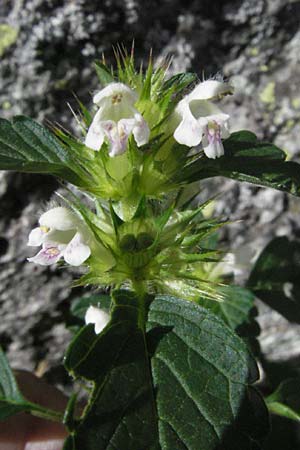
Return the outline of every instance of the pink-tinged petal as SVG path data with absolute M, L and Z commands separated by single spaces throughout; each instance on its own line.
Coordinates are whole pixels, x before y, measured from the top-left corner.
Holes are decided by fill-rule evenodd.
M 122 143 L 119 136 L 117 124 L 114 122 L 110 122 L 109 124 L 108 120 L 103 127 L 109 146 L 109 155 L 110 157 L 114 157 L 119 155 L 123 153 L 126 149 L 127 139 L 126 142 L 123 138 Z
M 42 245 L 43 241 L 44 238 L 48 231 L 49 231 L 48 228 L 44 227 L 36 227 L 30 232 L 27 245 L 30 246 L 38 246 Z
M 132 132 L 134 127 L 135 127 L 136 121 L 134 118 L 124 118 L 120 120 L 119 121 L 117 125 L 118 131 L 120 138 L 121 139 L 125 139 L 127 140 L 129 136 Z
M 91 252 L 90 247 L 83 242 L 81 234 L 78 231 L 73 238 L 66 247 L 63 253 L 64 258 L 67 263 L 73 266 L 78 266 L 82 264 L 90 256 Z
M 228 124 L 230 117 L 229 115 L 222 113 L 218 113 L 220 114 L 213 114 L 209 116 L 207 116 L 207 121 L 210 122 L 216 122 L 221 128 L 222 130 L 223 125 L 227 124 L 226 125 L 228 128 Z
M 111 121 L 107 121 L 103 124 L 103 128 L 107 138 L 109 145 L 109 156 L 114 157 L 120 155 L 126 151 L 128 140 L 134 126 L 134 119 L 122 119 L 117 123 Z
M 217 157 L 217 151 L 216 144 L 214 143 L 212 143 L 202 147 L 206 156 L 211 159 L 216 159 Z
M 33 257 L 27 259 L 29 260 L 27 261 L 31 262 L 45 266 L 51 265 L 57 262 L 63 255 L 61 251 L 56 247 L 45 247 Z
M 150 134 L 150 130 L 148 124 L 140 114 L 135 114 L 135 124 L 133 128 L 133 135 L 138 147 L 139 147 L 148 143 Z
M 221 140 L 219 136 L 220 135 L 211 135 L 207 134 L 203 139 L 202 144 L 204 152 L 208 158 L 215 159 L 224 155 L 224 148 Z
M 222 126 L 224 129 L 224 123 L 219 123 L 216 121 L 210 121 L 207 125 L 205 129 L 205 133 L 202 142 L 203 149 L 207 157 L 214 159 L 220 157 L 224 155 L 224 147 L 222 141 Z
M 90 306 L 87 310 L 85 316 L 85 322 L 87 325 L 90 324 L 94 324 L 95 326 L 95 333 L 98 334 L 104 329 L 108 322 L 109 322 L 110 318 L 109 314 L 99 308 L 92 306 Z
M 62 231 L 69 230 L 76 228 L 76 221 L 77 223 L 76 217 L 72 211 L 67 208 L 63 207 L 56 207 L 51 209 L 46 212 L 40 217 L 39 222 L 41 226 L 46 227 L 52 230 L 53 229 Z

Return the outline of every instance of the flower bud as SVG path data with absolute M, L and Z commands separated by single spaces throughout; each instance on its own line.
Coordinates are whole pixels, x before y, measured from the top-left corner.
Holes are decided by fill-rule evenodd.
M 95 333 L 98 334 L 103 330 L 108 323 L 110 319 L 110 317 L 108 313 L 101 309 L 90 305 L 86 312 L 85 317 L 85 322 L 87 325 L 90 324 L 94 324 Z

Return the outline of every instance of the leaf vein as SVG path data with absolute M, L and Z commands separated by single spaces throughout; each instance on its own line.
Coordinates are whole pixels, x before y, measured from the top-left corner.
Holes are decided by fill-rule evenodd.
M 174 368 L 169 365 L 166 360 L 165 360 L 158 355 L 154 357 L 158 359 L 168 368 L 169 371 L 178 382 L 179 385 L 188 397 L 196 407 L 202 417 L 205 419 L 212 429 L 217 438 L 220 439 L 218 432 L 215 426 L 209 419 L 202 410 L 201 407 L 193 397 L 193 395 L 189 392 L 188 387 L 178 381 L 180 378 L 180 374 L 177 373 L 174 369 Z

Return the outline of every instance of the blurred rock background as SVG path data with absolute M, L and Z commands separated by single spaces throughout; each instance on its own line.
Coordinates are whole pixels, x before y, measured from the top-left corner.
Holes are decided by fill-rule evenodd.
M 291 158 L 299 159 L 300 111 L 300 1 L 286 0 L 144 0 L 104 0 L 100 2 L 75 0 L 2 0 L 0 4 L 0 100 L 1 116 L 9 118 L 16 114 L 24 114 L 42 121 L 48 120 L 61 123 L 70 130 L 76 126 L 66 103 L 75 106 L 73 91 L 86 105 L 91 103 L 91 94 L 99 87 L 92 63 L 104 52 L 108 62 L 113 61 L 112 45 L 122 43 L 129 48 L 134 37 L 137 60 L 146 59 L 151 47 L 156 58 L 174 54 L 172 72 L 192 70 L 206 77 L 219 73 L 230 79 L 236 88 L 235 96 L 226 100 L 224 107 L 232 115 L 232 130 L 247 128 L 283 148 Z M 26 247 L 28 233 L 36 223 L 39 213 L 59 186 L 55 180 L 46 176 L 0 173 L 0 306 L 1 310 L 0 339 L 13 366 L 47 373 L 48 378 L 60 383 L 68 383 L 60 366 L 64 349 L 71 335 L 63 326 L 68 314 L 70 300 L 82 293 L 79 289 L 71 290 L 72 270 L 38 267 L 25 262 L 32 251 Z M 300 201 L 281 193 L 221 179 L 207 183 L 206 192 L 221 190 L 225 193 L 216 205 L 216 212 L 229 218 L 243 220 L 228 227 L 223 237 L 234 249 L 248 242 L 259 250 L 276 235 L 300 236 Z M 298 325 L 288 323 L 276 313 L 260 303 L 261 346 L 268 359 L 274 363 L 289 360 L 297 368 L 300 364 L 300 334 Z

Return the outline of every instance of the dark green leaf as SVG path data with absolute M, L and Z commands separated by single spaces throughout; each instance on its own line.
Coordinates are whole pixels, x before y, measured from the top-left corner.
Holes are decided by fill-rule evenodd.
M 140 299 L 127 291 L 116 291 L 114 295 L 111 321 L 99 336 L 94 334 L 91 326 L 86 327 L 74 338 L 66 357 L 66 367 L 74 375 L 94 382 L 94 390 L 83 419 L 68 442 L 68 449 L 107 450 L 119 449 L 126 450 L 187 450 L 251 450 L 259 448 L 257 444 L 267 424 L 265 407 L 258 393 L 248 390 L 247 385 L 257 378 L 256 366 L 243 341 L 218 318 L 205 309 L 193 303 L 168 296 L 146 297 L 145 306 L 149 304 L 147 324 L 144 331 L 144 318 L 147 311 L 142 307 Z
M 190 183 L 199 180 L 217 176 L 221 176 L 277 189 L 296 195 L 300 195 L 300 165 L 294 162 L 285 162 L 285 153 L 274 145 L 270 143 L 260 142 L 254 139 L 254 135 L 247 131 L 242 131 L 232 134 L 229 138 L 224 141 L 225 155 L 220 158 L 214 160 L 203 156 L 188 165 L 184 168 L 176 181 L 181 181 Z
M 196 74 L 192 73 L 182 73 L 173 76 L 169 79 L 164 82 L 159 91 L 157 100 L 160 107 L 161 111 L 166 111 L 171 105 L 174 107 L 179 97 L 183 96 L 185 90 L 189 86 L 197 79 Z M 168 116 L 166 114 L 164 121 Z
M 197 77 L 198 76 L 194 73 L 181 73 L 173 76 L 167 80 L 166 80 L 161 89 L 162 93 L 170 89 L 173 89 L 177 91 L 175 92 L 179 92 L 196 81 Z
M 0 118 L 0 170 L 14 170 L 23 172 L 40 173 L 50 173 L 77 185 L 82 185 L 82 181 L 75 171 L 71 169 L 73 163 L 67 151 L 51 133 L 45 128 L 36 122 L 24 116 L 15 116 L 11 122 Z
M 55 411 L 49 410 L 39 405 L 30 402 L 24 398 L 19 389 L 16 380 L 5 356 L 0 346 L 0 421 L 20 412 L 28 411 L 40 417 L 48 419 L 59 420 L 61 416 L 61 414 Z
M 73 436 L 69 436 L 65 442 L 63 448 L 63 450 L 76 450 L 75 444 Z
M 271 430 L 265 441 L 263 446 L 263 450 L 298 450 L 300 447 L 299 428 L 299 424 L 296 422 L 277 415 L 272 415 L 271 420 Z
M 2 420 L 21 411 L 28 410 L 28 406 L 26 401 L 19 390 L 18 386 L 4 354 L 0 347 L 0 420 Z
M 296 378 L 283 381 L 276 390 L 276 391 L 266 398 L 266 401 L 269 411 L 273 413 L 296 421 L 300 422 L 300 378 Z
M 300 242 L 295 240 L 290 240 L 286 237 L 278 237 L 271 241 L 262 252 L 257 261 L 252 271 L 247 285 L 255 294 L 259 298 L 281 314 L 289 321 L 300 323 Z
M 66 428 L 70 431 L 74 430 L 75 424 L 75 417 L 74 419 L 75 413 L 76 403 L 77 399 L 77 395 L 73 394 L 70 398 L 64 413 L 63 422 Z

